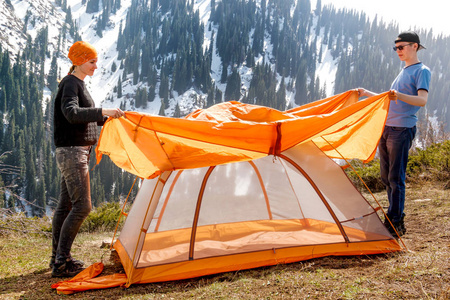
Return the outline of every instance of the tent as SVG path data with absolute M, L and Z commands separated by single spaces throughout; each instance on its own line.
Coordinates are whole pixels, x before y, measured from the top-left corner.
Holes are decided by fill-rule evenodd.
M 217 273 L 299 261 L 325 256 L 364 255 L 404 250 L 383 225 L 377 213 L 382 207 L 370 204 L 353 185 L 334 158 L 370 160 L 374 157 L 387 115 L 389 100 L 387 92 L 358 102 L 357 91 L 353 90 L 283 112 L 268 108 L 236 102 L 225 102 L 203 110 L 197 110 L 182 120 L 133 112 L 126 112 L 126 118 L 109 119 L 103 127 L 97 148 L 97 162 L 105 153 L 120 167 L 144 179 L 129 213 L 118 238 L 114 244 L 127 275 L 97 280 L 81 275 L 75 289 L 71 283 L 59 285 L 58 292 L 67 293 L 87 289 L 184 279 Z

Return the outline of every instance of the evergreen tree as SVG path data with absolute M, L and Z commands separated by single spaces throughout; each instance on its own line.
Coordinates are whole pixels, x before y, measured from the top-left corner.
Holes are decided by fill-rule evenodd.
M 284 111 L 286 107 L 286 87 L 284 81 L 285 81 L 284 76 L 281 80 L 278 90 L 276 94 L 276 106 L 275 108 L 281 111 Z
M 227 65 L 223 63 L 222 66 L 222 73 L 220 82 L 222 83 L 226 83 L 227 82 L 228 74 L 228 67 Z
M 0 109 L 2 113 L 3 114 L 7 112 L 7 102 L 5 89 L 4 87 L 0 87 Z M 3 132 L 3 130 L 1 130 L 0 133 L 1 135 Z M 2 140 L 1 138 L 0 142 Z
M 117 96 L 118 98 L 122 98 L 122 82 L 120 77 L 119 76 L 117 87 Z
M 40 53 L 46 56 L 46 30 L 42 30 L 34 42 L 31 39 L 13 66 L 3 59 L 9 55 L 4 55 L 0 49 L 0 101 L 3 106 L 3 112 L 5 121 L 0 140 L 3 153 L 7 153 L 2 162 L 11 166 L 10 172 L 0 174 L 0 181 L 3 186 L 10 186 L 9 190 L 10 198 L 2 205 L 11 208 L 15 206 L 19 209 L 30 211 L 31 216 L 43 216 L 46 210 L 46 206 L 54 207 L 59 191 L 59 180 L 60 176 L 55 161 L 52 140 L 52 109 L 53 105 L 50 101 L 43 106 L 43 74 L 45 59 L 33 53 Z M 124 193 L 124 189 L 128 189 L 123 182 L 130 182 L 126 175 L 116 176 L 113 182 L 94 173 L 93 194 L 96 198 L 94 204 L 109 200 Z M 53 54 L 52 65 L 53 70 L 49 74 L 48 80 L 55 76 L 56 54 Z M 114 175 L 120 170 L 109 162 L 108 167 Z M 122 188 L 114 188 L 115 193 L 105 193 L 105 190 L 111 191 L 114 184 Z M 147 99 L 146 91 L 142 91 L 142 97 Z M 43 114 L 42 107 L 46 108 Z M 51 98 L 54 99 L 54 91 Z M 0 190 L 0 200 L 2 194 Z
M 175 108 L 174 114 L 173 117 L 176 118 L 180 118 L 181 116 L 181 111 L 179 105 L 179 104 L 177 101 Z
M 169 79 L 163 74 L 161 78 L 161 80 L 159 90 L 159 94 L 160 98 L 164 100 L 165 106 L 169 106 Z
M 51 62 L 51 65 L 48 77 L 47 78 L 47 84 L 49 89 L 53 92 L 55 92 L 57 88 L 58 82 L 57 83 L 58 77 L 58 67 L 57 62 L 56 55 L 54 55 Z
M 133 70 L 133 85 L 136 85 L 138 83 L 139 79 L 139 71 L 138 67 L 135 67 Z
M 216 87 L 214 99 L 214 101 L 217 105 L 217 103 L 221 103 L 223 101 L 222 97 L 223 99 L 223 94 L 221 90 L 220 89 Z
M 240 95 L 241 85 L 241 78 L 237 70 L 238 69 L 234 69 L 227 82 L 227 86 L 225 92 L 225 98 L 228 102 L 230 100 L 234 100 L 238 101 L 240 99 L 241 93 Z
M 150 86 L 147 99 L 147 102 L 153 102 L 155 98 L 156 95 L 155 88 L 152 84 L 152 86 Z
M 307 82 L 306 61 L 302 60 L 296 77 L 295 88 L 296 91 L 295 96 L 295 104 L 299 105 L 307 103 Z
M 98 12 L 100 8 L 99 7 L 99 0 L 87 0 L 86 11 L 86 13 L 94 13 Z
M 123 95 L 123 83 L 134 97 L 136 107 L 143 108 L 155 99 L 157 91 L 161 101 L 160 114 L 164 115 L 170 104 L 179 102 L 172 95 L 180 95 L 192 88 L 197 92 L 198 104 L 210 106 L 225 100 L 239 100 L 284 110 L 288 91 L 293 93 L 296 105 L 326 97 L 328 82 L 324 82 L 315 68 L 331 55 L 336 59 L 337 68 L 333 94 L 362 86 L 377 92 L 385 91 L 403 66 L 392 52 L 392 37 L 398 34 L 398 25 L 371 20 L 363 13 L 345 10 L 337 10 L 332 6 L 323 6 L 320 0 L 316 1 L 315 11 L 311 11 L 311 0 L 232 0 L 220 1 L 212 0 L 209 27 L 210 41 L 205 43 L 205 29 L 198 12 L 194 10 L 194 1 L 160 1 L 132 0 L 124 23 L 120 25 L 117 40 L 117 50 L 121 73 L 115 91 L 123 109 L 129 104 Z M 43 27 L 32 36 L 27 34 L 26 43 L 14 58 L 0 47 L 0 108 L 3 120 L 0 138 L 2 151 L 8 153 L 2 161 L 21 171 L 0 175 L 0 186 L 10 186 L 11 195 L 4 205 L 22 205 L 19 196 L 41 208 L 32 209 L 33 214 L 40 215 L 46 206 L 53 207 L 59 191 L 59 173 L 55 161 L 52 140 L 52 102 L 42 103 L 45 84 L 52 92 L 50 99 L 54 99 L 57 81 L 61 73 L 56 60 L 65 52 L 70 41 L 82 39 L 66 0 L 55 0 L 66 14 L 52 54 L 47 27 Z M 450 39 L 441 35 L 434 35 L 431 30 L 424 30 L 419 33 L 428 50 L 420 52 L 420 57 L 433 73 L 430 92 L 426 109 L 420 110 L 419 122 L 424 122 L 431 116 L 450 127 L 449 91 L 450 71 Z M 94 169 L 91 183 L 95 205 L 103 201 L 116 201 L 127 189 L 132 179 L 106 159 Z M 83 0 L 94 15 L 97 30 L 100 35 L 108 24 L 110 16 L 120 8 L 121 0 Z M 248 92 L 242 96 L 240 73 L 245 65 L 248 69 L 246 76 L 250 81 Z M 29 11 L 24 18 L 24 29 L 36 25 L 36 19 Z M 211 70 L 213 59 L 220 59 L 223 68 L 217 75 Z M 433 135 L 428 124 L 422 136 Z M 220 84 L 216 86 L 211 76 L 219 76 Z M 265 36 L 270 36 L 270 46 L 265 48 Z M 46 69 L 46 58 L 51 58 L 50 69 Z M 174 115 L 181 114 L 179 106 L 175 106 Z M 115 61 L 110 72 L 117 72 Z M 44 115 L 41 107 L 47 107 Z M 133 84 L 135 93 L 129 88 Z
M 163 99 L 161 99 L 161 103 L 159 113 L 160 116 L 165 116 L 165 103 Z
M 8 207 L 6 206 L 5 191 L 6 188 L 5 187 L 2 177 L 0 177 L 0 208 L 4 208 Z
M 212 86 L 208 91 L 207 95 L 206 106 L 209 107 L 213 105 L 214 105 L 215 101 L 214 103 L 214 98 L 215 94 L 214 96 L 215 85 L 212 85 Z

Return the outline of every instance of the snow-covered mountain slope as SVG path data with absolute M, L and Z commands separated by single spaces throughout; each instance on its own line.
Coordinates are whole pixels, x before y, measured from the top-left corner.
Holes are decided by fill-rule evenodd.
M 24 47 L 26 42 L 26 36 L 22 31 L 24 25 L 22 19 L 17 15 L 15 10 L 13 6 L 5 1 L 0 1 L 0 44 L 3 49 L 7 49 L 13 53 L 17 53 L 20 49 L 20 47 Z
M 33 40 L 39 31 L 48 26 L 48 51 L 51 56 L 46 58 L 45 74 L 50 70 L 51 57 L 56 49 L 59 37 L 66 18 L 66 13 L 51 0 L 12 0 L 10 4 L 4 1 L 0 1 L 0 41 L 3 49 L 9 50 L 13 63 L 23 47 L 25 47 L 27 40 L 27 33 Z M 88 41 L 95 46 L 99 54 L 99 68 L 93 77 L 86 80 L 87 85 L 95 100 L 99 105 L 112 90 L 117 81 L 120 71 L 112 74 L 106 70 L 111 70 L 111 64 L 117 59 L 116 42 L 120 23 L 125 19 L 127 10 L 131 4 L 131 0 L 122 0 L 120 10 L 110 17 L 110 21 L 101 38 L 95 34 L 95 24 L 100 13 L 86 14 L 86 4 L 83 5 L 81 0 L 70 0 L 66 3 L 71 10 L 72 18 L 78 28 L 82 39 Z M 57 60 L 61 78 L 69 70 L 71 63 L 67 56 L 68 51 L 75 38 L 67 34 L 66 39 L 62 39 L 62 54 Z M 49 96 L 51 91 L 46 90 L 44 95 Z
M 113 90 L 117 83 L 119 78 L 123 78 L 123 70 L 119 68 L 112 72 L 113 63 L 119 65 L 116 48 L 120 25 L 125 26 L 127 12 L 131 5 L 131 0 L 122 0 L 120 9 L 114 14 L 110 16 L 110 20 L 100 38 L 96 33 L 95 26 L 102 10 L 96 13 L 86 13 L 86 4 L 81 0 L 67 0 L 67 6 L 71 9 L 72 18 L 83 40 L 89 41 L 97 50 L 99 54 L 98 69 L 92 78 L 88 77 L 85 81 L 89 90 L 97 104 L 104 107 L 115 107 L 123 103 L 131 103 L 136 90 L 141 84 L 133 85 L 131 77 L 122 83 L 123 97 L 119 99 L 113 94 Z M 56 49 L 66 14 L 53 0 L 8 0 L 0 2 L 0 41 L 3 48 L 9 50 L 13 61 L 26 43 L 28 34 L 33 40 L 39 31 L 48 26 L 48 49 L 50 56 L 46 58 L 45 73 L 49 73 L 52 54 Z M 166 115 L 172 115 L 177 103 L 184 115 L 202 106 L 207 96 L 191 88 L 182 95 L 175 94 L 170 103 L 170 107 L 166 108 Z M 317 69 L 318 74 L 327 87 L 327 93 L 331 95 L 336 67 L 336 63 L 324 48 L 324 60 Z M 210 7 L 211 0 L 195 0 L 194 9 L 199 11 L 199 16 L 205 27 L 204 47 L 209 46 L 213 30 L 217 32 L 217 26 L 209 27 Z M 68 50 L 75 38 L 66 33 L 66 39 L 61 40 L 62 55 L 58 57 L 57 61 L 60 72 L 59 76 L 63 77 L 69 69 L 71 64 L 67 56 Z M 224 92 L 227 85 L 220 83 L 221 70 L 222 66 L 220 58 L 215 50 L 212 62 L 211 76 L 216 86 Z M 245 66 L 239 69 L 242 81 L 242 94 L 248 90 L 253 71 Z M 256 62 L 270 61 L 271 53 L 271 45 L 268 35 L 264 44 L 266 57 L 260 56 L 256 58 Z M 160 108 L 160 100 L 157 92 L 155 101 L 149 103 L 145 111 L 156 115 Z M 50 90 L 46 89 L 44 93 L 45 102 L 50 100 Z M 287 97 L 287 102 L 293 103 L 293 94 L 288 92 Z M 130 105 L 127 105 L 127 109 L 136 109 Z

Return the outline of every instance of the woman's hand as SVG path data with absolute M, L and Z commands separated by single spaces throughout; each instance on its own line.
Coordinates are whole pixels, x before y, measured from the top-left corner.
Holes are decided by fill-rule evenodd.
M 114 118 L 119 118 L 123 116 L 124 116 L 124 112 L 119 108 L 102 108 L 102 113 L 105 117 L 106 116 Z

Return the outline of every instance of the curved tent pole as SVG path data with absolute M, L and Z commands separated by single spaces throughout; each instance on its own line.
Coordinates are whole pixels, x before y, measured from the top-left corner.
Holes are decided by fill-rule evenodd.
M 261 175 L 258 168 L 254 162 L 252 161 L 248 161 L 249 163 L 253 168 L 254 169 L 257 176 L 262 190 L 264 195 L 265 200 L 269 218 L 271 221 L 273 218 L 271 210 L 267 192 L 264 186 L 264 183 Z
M 350 163 L 334 146 L 327 140 L 322 136 L 320 137 L 337 152 L 341 158 L 345 160 L 345 161 L 352 169 L 355 173 L 359 179 L 364 185 L 371 195 L 377 204 L 379 209 L 381 209 L 381 210 L 385 217 L 389 222 L 391 226 L 394 230 L 402 244 L 406 251 L 408 249 L 407 248 L 391 221 L 387 216 L 387 215 L 379 202 L 371 191 L 370 189 L 355 169 Z
M 161 221 L 166 209 L 169 198 L 170 198 L 173 191 L 174 187 L 180 176 L 183 171 L 184 170 L 179 170 L 176 175 L 172 183 L 170 188 L 160 212 L 158 220 L 154 231 L 157 232 L 159 231 L 159 226 L 160 228 Z
M 193 260 L 194 248 L 196 233 L 198 225 L 198 222 L 200 210 L 206 184 L 211 174 L 215 167 L 216 166 L 210 166 L 208 170 L 204 176 L 200 191 L 198 197 L 192 228 L 191 235 L 189 253 L 189 260 Z
M 130 269 L 127 273 L 127 275 L 132 273 L 134 264 L 136 259 L 137 251 L 139 247 L 140 242 L 142 234 L 146 235 L 148 227 L 147 230 L 144 225 L 146 221 L 150 210 L 152 210 L 153 211 L 149 214 L 153 214 L 156 207 L 151 208 L 154 203 L 155 199 L 155 194 L 158 189 L 159 185 L 160 184 L 165 185 L 169 176 L 172 174 L 172 171 L 167 171 L 169 172 L 164 172 L 159 175 L 158 180 L 157 178 L 158 182 L 153 189 L 152 195 L 148 204 L 139 233 L 133 253 L 133 256 L 131 260 Z M 132 276 L 128 276 L 127 282 L 126 286 L 129 286 L 131 284 L 129 281 Z M 165 176 L 165 178 L 162 177 Z M 144 239 L 145 241 L 145 236 Z M 136 265 L 137 267 L 137 262 Z
M 332 217 L 339 229 L 344 239 L 347 244 L 350 243 L 349 239 L 342 225 L 332 209 L 321 192 L 320 190 L 311 178 L 298 164 L 288 157 L 282 154 L 277 155 L 282 158 L 288 162 L 298 170 L 308 181 L 314 189 L 319 197 L 320 198 Z

